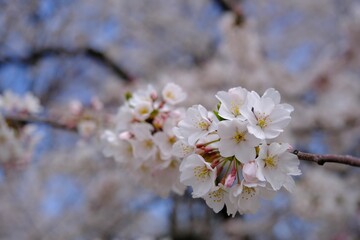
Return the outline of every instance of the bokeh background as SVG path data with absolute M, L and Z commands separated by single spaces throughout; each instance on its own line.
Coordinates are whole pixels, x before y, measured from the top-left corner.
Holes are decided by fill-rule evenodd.
M 103 113 L 115 114 L 127 91 L 136 89 L 150 83 L 159 89 L 168 81 L 176 82 L 188 92 L 187 106 L 200 103 L 211 109 L 216 105 L 215 93 L 238 85 L 261 93 L 270 86 L 280 91 L 284 101 L 293 105 L 295 109 L 291 123 L 281 138 L 301 150 L 318 153 L 360 154 L 360 2 L 356 0 L 195 0 L 0 0 L 0 93 L 10 90 L 19 94 L 30 92 L 39 97 L 46 112 L 60 117 L 67 114 L 70 102 L 76 99 L 87 107 L 96 96 L 104 105 Z M 81 139 L 76 133 L 53 128 L 45 124 L 36 124 L 36 132 L 41 138 L 36 145 L 30 163 L 15 169 L 0 168 L 0 239 L 89 239 L 93 240 L 130 239 L 360 239 L 360 169 L 332 164 L 324 166 L 301 162 L 303 175 L 297 179 L 297 187 L 293 195 L 282 191 L 271 201 L 264 201 L 258 214 L 230 218 L 223 214 L 215 214 L 200 200 L 193 200 L 188 192 L 184 197 L 172 196 L 162 198 L 132 180 L 132 176 L 113 161 L 102 156 L 99 142 Z

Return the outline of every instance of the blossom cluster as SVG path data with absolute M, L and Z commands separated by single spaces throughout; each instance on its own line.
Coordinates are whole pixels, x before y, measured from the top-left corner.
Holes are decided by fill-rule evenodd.
M 95 136 L 99 131 L 101 123 L 106 121 L 106 120 L 101 111 L 103 110 L 103 103 L 96 97 L 92 97 L 89 105 L 85 105 L 78 100 L 74 99 L 69 102 L 67 110 L 69 114 L 64 114 L 61 118 L 61 122 L 65 123 L 69 127 L 76 127 L 78 133 L 83 139 L 88 140 Z
M 220 91 L 215 95 L 219 102 L 217 110 L 213 112 L 207 110 L 201 105 L 194 105 L 187 110 L 185 118 L 180 121 L 174 132 L 179 140 L 174 145 L 174 153 L 183 160 L 180 166 L 180 181 L 184 184 L 193 188 L 192 197 L 197 198 L 204 198 L 208 206 L 218 213 L 226 205 L 228 215 L 234 216 L 237 212 L 243 213 L 254 212 L 258 209 L 260 197 L 268 198 L 283 187 L 290 192 L 294 186 L 293 176 L 300 175 L 299 160 L 288 151 L 291 147 L 286 143 L 279 143 L 274 141 L 283 131 L 291 119 L 292 106 L 280 102 L 281 98 L 279 92 L 271 88 L 266 91 L 261 97 L 254 91 L 249 91 L 241 87 L 237 87 L 226 91 Z
M 0 163 L 2 166 L 10 168 L 24 164 L 30 161 L 32 157 L 34 149 L 41 137 L 40 135 L 36 133 L 36 127 L 32 124 L 27 124 L 23 125 L 14 123 L 11 120 L 7 121 L 6 116 L 9 115 L 18 115 L 22 116 L 26 115 L 37 114 L 42 111 L 42 107 L 38 98 L 31 93 L 27 93 L 22 96 L 6 90 L 5 93 L 0 96 Z
M 27 93 L 23 96 L 18 95 L 10 91 L 5 91 L 4 95 L 0 95 L 0 110 L 9 114 L 17 113 L 22 114 L 36 114 L 40 112 L 41 112 L 42 108 L 39 99 L 35 97 L 32 93 Z
M 128 93 L 126 96 L 126 102 L 119 109 L 115 121 L 115 125 L 113 129 L 108 129 L 104 131 L 101 138 L 104 145 L 103 153 L 108 157 L 114 157 L 117 161 L 121 163 L 143 184 L 153 189 L 161 196 L 166 196 L 172 191 L 181 194 L 185 191 L 185 186 L 179 182 L 179 172 L 180 158 L 174 156 L 172 148 L 174 143 L 178 140 L 174 134 L 173 129 L 184 116 L 185 110 L 177 107 L 178 104 L 185 100 L 187 95 L 178 85 L 171 83 L 167 83 L 160 94 L 150 85 L 145 89 L 140 89 L 132 94 Z

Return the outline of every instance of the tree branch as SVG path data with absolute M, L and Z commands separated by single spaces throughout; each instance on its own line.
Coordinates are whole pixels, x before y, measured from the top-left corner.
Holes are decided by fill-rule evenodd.
M 235 24 L 239 26 L 241 26 L 245 21 L 245 16 L 242 8 L 239 4 L 233 0 L 215 0 L 215 1 L 219 6 L 221 9 L 226 11 L 226 10 L 230 11 L 236 16 L 236 20 Z
M 296 155 L 297 156 L 299 160 L 311 161 L 316 163 L 320 165 L 324 165 L 325 163 L 330 162 L 359 167 L 360 167 L 360 158 L 348 155 L 344 155 L 324 154 L 325 155 L 307 153 L 296 150 L 295 149 L 292 153 Z
M 39 123 L 48 125 L 54 128 L 75 132 L 77 132 L 77 130 L 76 125 L 72 126 L 73 125 L 68 125 L 64 123 L 54 120 L 48 119 L 48 118 L 32 116 L 20 116 L 10 115 L 8 116 L 4 116 L 5 119 L 9 125 L 14 126 L 22 126 L 29 123 Z
M 0 68 L 7 64 L 16 64 L 35 65 L 41 60 L 48 57 L 53 56 L 65 56 L 72 57 L 82 55 L 92 59 L 111 70 L 114 74 L 124 81 L 129 83 L 133 81 L 134 79 L 131 74 L 130 74 L 121 66 L 116 63 L 102 52 L 92 48 L 88 47 L 73 50 L 59 47 L 48 47 L 50 48 L 45 48 L 32 51 L 26 56 L 10 56 L 0 57 Z

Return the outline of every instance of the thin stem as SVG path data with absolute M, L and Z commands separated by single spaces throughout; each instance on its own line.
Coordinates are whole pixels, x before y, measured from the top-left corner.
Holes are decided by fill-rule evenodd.
M 242 25 L 245 21 L 245 16 L 242 8 L 239 3 L 238 3 L 233 0 L 219 0 L 220 4 L 221 3 L 229 9 L 236 17 L 236 24 L 238 25 Z
M 76 132 L 77 131 L 76 126 L 74 126 L 66 125 L 66 124 L 59 121 L 42 117 L 32 116 L 29 115 L 25 116 L 20 116 L 22 115 L 17 116 L 13 115 L 8 115 L 10 116 L 5 116 L 6 121 L 10 123 L 20 124 L 21 125 L 29 123 L 40 123 L 48 125 L 52 127 L 64 130 Z
M 221 141 L 219 140 L 221 139 L 216 139 L 218 140 L 215 140 L 202 144 L 203 147 L 205 147 L 213 143 Z
M 316 163 L 320 165 L 324 165 L 325 163 L 330 162 L 359 167 L 360 167 L 360 158 L 348 155 L 344 155 L 326 154 L 317 154 L 307 153 L 296 150 L 295 149 L 292 153 L 296 155 L 297 156 L 299 160 L 311 161 Z
M 239 185 L 240 183 L 239 170 L 238 172 L 239 168 L 238 170 L 238 164 L 239 164 L 237 160 L 235 160 L 237 175 L 237 181 Z

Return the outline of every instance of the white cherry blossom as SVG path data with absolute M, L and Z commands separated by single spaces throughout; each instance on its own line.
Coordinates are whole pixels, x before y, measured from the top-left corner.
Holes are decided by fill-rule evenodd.
M 216 97 L 221 103 L 218 114 L 223 118 L 226 119 L 232 119 L 237 118 L 242 120 L 246 120 L 242 114 L 242 110 L 241 110 L 244 104 L 246 103 L 248 91 L 245 89 L 241 87 L 235 87 L 237 88 L 232 88 L 227 92 L 223 91 L 219 91 L 216 95 Z
M 177 142 L 177 138 L 173 132 L 173 127 L 175 124 L 174 119 L 168 117 L 163 125 L 163 131 L 158 132 L 154 134 L 154 140 L 158 147 L 159 147 L 161 156 L 163 159 L 167 159 L 173 156 L 173 145 Z
M 217 129 L 217 119 L 212 113 L 207 111 L 202 105 L 194 105 L 187 110 L 185 119 L 181 120 L 178 125 L 181 136 L 187 139 L 190 145 L 194 145 L 200 138 L 204 137 Z
M 262 177 L 259 177 L 259 175 L 261 176 L 261 173 L 256 161 L 251 161 L 243 165 L 242 172 L 242 174 L 244 178 L 244 184 L 251 187 L 254 186 L 259 186 L 257 185 L 265 186 L 265 184 L 264 182 L 260 182 L 262 178 Z
M 194 153 L 195 153 L 195 146 L 191 145 L 189 145 L 187 141 L 181 140 L 179 140 L 173 145 L 172 150 L 172 154 L 180 158 L 184 158 Z
M 242 181 L 241 184 L 237 184 L 233 186 L 230 190 L 230 201 L 235 205 L 237 209 L 241 214 L 248 213 L 252 213 L 256 212 L 259 207 L 259 198 L 260 200 L 259 188 L 255 187 L 253 187 L 245 186 L 244 181 Z
M 151 132 L 153 129 L 152 125 L 145 123 L 134 123 L 131 130 L 134 135 L 135 135 L 135 139 L 132 139 L 131 142 L 134 152 L 134 157 L 140 159 L 145 160 L 149 160 L 154 158 L 157 152 L 157 148 L 152 135 Z
M 139 103 L 148 102 L 152 102 L 156 100 L 158 96 L 157 92 L 156 91 L 152 85 L 148 85 L 147 88 L 143 89 L 140 89 L 135 92 L 129 100 L 129 104 L 133 107 L 136 107 Z
M 2 109 L 7 112 L 15 112 L 31 114 L 36 114 L 42 111 L 42 106 L 41 106 L 38 98 L 36 97 L 31 93 L 27 93 L 23 96 L 18 95 L 10 91 L 5 91 L 4 95 L 0 95 L 0 109 Z
M 201 197 L 205 195 L 215 187 L 216 172 L 216 168 L 212 168 L 210 164 L 205 161 L 203 157 L 197 154 L 192 154 L 183 160 L 180 166 L 180 181 L 184 184 L 192 187 L 193 191 L 192 195 L 196 198 Z
M 135 118 L 140 121 L 146 120 L 149 117 L 153 110 L 152 103 L 147 101 L 140 101 L 142 102 L 138 102 L 138 104 L 134 107 L 134 111 L 133 113 Z
M 220 138 L 220 142 L 218 143 L 219 147 L 220 154 L 224 157 L 228 157 L 235 156 L 240 162 L 245 163 L 255 159 L 256 155 L 255 147 L 259 145 L 261 141 L 252 135 L 248 133 L 247 126 L 247 122 L 244 122 L 237 119 L 232 120 L 228 120 L 222 121 L 218 124 L 218 130 L 217 132 Z
M 261 144 L 260 147 L 259 155 L 256 160 L 261 172 L 260 179 L 265 180 L 270 183 L 271 187 L 275 190 L 279 190 L 282 186 L 286 186 L 287 189 L 291 191 L 292 182 L 291 177 L 292 176 L 301 174 L 300 170 L 298 169 L 299 161 L 297 157 L 293 154 L 289 153 L 288 150 L 291 147 L 287 144 L 280 144 L 274 142 L 269 145 L 265 144 Z
M 173 83 L 169 83 L 163 88 L 162 92 L 162 96 L 165 102 L 172 105 L 175 105 L 185 100 L 187 96 L 187 95 L 180 86 L 177 85 Z
M 230 202 L 228 190 L 220 183 L 219 185 L 215 187 L 212 191 L 208 192 L 204 197 L 204 199 L 209 207 L 212 208 L 215 213 L 217 213 L 221 211 L 225 205 L 226 205 L 228 209 L 230 205 L 234 205 Z
M 291 119 L 290 114 L 293 109 L 290 105 L 286 104 L 278 104 L 279 99 L 276 94 L 276 93 L 271 90 L 268 90 L 266 95 L 260 97 L 256 92 L 252 92 L 248 94 L 248 100 L 246 106 L 243 106 L 242 113 L 248 121 L 248 131 L 255 136 L 260 139 L 272 139 L 280 135 L 284 128 L 287 126 Z
M 133 112 L 134 110 L 130 108 L 128 104 L 125 104 L 119 108 L 116 117 L 115 116 L 116 131 L 124 131 L 129 130 L 129 129 L 134 118 L 133 116 Z
M 101 140 L 103 144 L 103 154 L 107 157 L 114 157 L 117 162 L 122 163 L 127 163 L 133 159 L 133 152 L 131 144 L 126 140 L 122 139 L 115 134 L 115 133 L 110 130 L 105 130 L 101 136 Z

